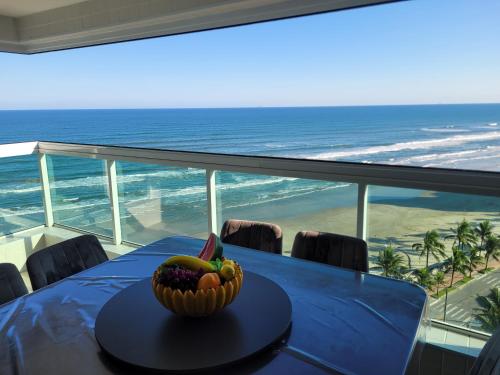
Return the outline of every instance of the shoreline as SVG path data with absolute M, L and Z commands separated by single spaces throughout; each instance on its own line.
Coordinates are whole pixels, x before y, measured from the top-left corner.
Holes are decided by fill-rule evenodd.
M 500 208 L 496 211 L 491 207 L 476 205 L 476 211 L 467 210 L 477 202 L 456 203 L 465 206 L 465 210 L 444 210 L 438 205 L 438 209 L 430 207 L 415 207 L 414 204 L 419 202 L 423 198 L 419 197 L 406 200 L 392 204 L 384 203 L 370 203 L 368 210 L 368 239 L 370 268 L 378 255 L 378 251 L 390 242 L 397 249 L 404 250 L 410 257 L 413 269 L 425 266 L 425 259 L 411 248 L 412 244 L 423 241 L 423 237 L 426 231 L 435 229 L 439 232 L 446 247 L 446 254 L 451 255 L 451 239 L 444 239 L 444 235 L 451 234 L 450 229 L 456 226 L 461 220 L 465 219 L 472 223 L 474 227 L 481 221 L 489 219 L 495 227 L 495 233 L 500 235 Z M 302 230 L 317 230 L 355 236 L 356 226 L 356 208 L 332 208 L 313 213 L 276 221 L 281 227 L 284 233 L 283 246 L 283 255 L 290 255 L 292 245 L 295 234 Z M 434 263 L 435 259 L 430 257 L 430 262 Z

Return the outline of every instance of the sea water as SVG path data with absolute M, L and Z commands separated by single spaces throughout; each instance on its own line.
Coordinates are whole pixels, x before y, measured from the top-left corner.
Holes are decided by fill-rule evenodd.
M 0 111 L 0 143 L 8 143 L 39 140 L 249 155 L 258 155 L 385 164 L 500 171 L 500 104 L 440 105 L 292 108 L 183 109 L 84 110 Z M 117 166 L 122 219 L 131 240 L 146 242 L 148 238 L 138 235 L 147 228 L 149 237 L 159 238 L 168 232 L 196 235 L 206 231 L 206 198 L 204 170 L 119 162 Z M 343 182 L 325 182 L 292 178 L 220 172 L 216 175 L 220 220 L 232 217 L 273 220 L 313 213 L 328 208 L 355 207 L 356 185 Z M 49 158 L 52 199 L 57 222 L 106 234 L 111 234 L 111 220 L 104 165 L 102 161 L 57 156 Z M 9 233 L 32 223 L 43 223 L 38 167 L 35 155 L 0 159 L 0 233 Z M 372 191 L 372 199 L 386 199 L 382 189 Z M 414 192 L 406 189 L 399 194 L 411 196 Z M 169 223 L 162 227 L 157 223 Z

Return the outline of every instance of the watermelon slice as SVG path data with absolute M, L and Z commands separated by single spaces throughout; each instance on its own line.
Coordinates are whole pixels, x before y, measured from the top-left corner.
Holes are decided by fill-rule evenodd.
M 223 247 L 221 242 L 218 236 L 213 233 L 211 233 L 203 248 L 198 256 L 200 259 L 207 261 L 215 260 L 222 257 L 223 251 Z

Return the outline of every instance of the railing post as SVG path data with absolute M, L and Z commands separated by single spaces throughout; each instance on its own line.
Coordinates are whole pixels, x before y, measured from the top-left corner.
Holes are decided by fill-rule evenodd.
M 46 154 L 40 153 L 38 155 L 40 179 L 41 183 L 42 195 L 45 217 L 45 225 L 48 227 L 52 227 L 54 223 L 53 213 L 51 199 L 51 195 L 48 174 L 47 162 L 46 158 Z
M 206 172 L 206 180 L 207 202 L 208 226 L 208 233 L 217 233 L 217 210 L 216 193 L 216 189 L 215 170 L 207 169 Z
M 367 220 L 368 198 L 368 186 L 364 183 L 358 183 L 358 192 L 357 215 L 357 237 L 362 239 L 366 241 L 367 235 Z
M 116 165 L 115 160 L 107 160 L 107 158 L 105 162 L 106 166 L 106 170 L 107 174 L 111 209 L 112 214 L 113 234 L 114 243 L 117 245 L 121 244 L 122 240 L 121 226 L 119 205 L 118 192 L 117 180 L 116 175 Z

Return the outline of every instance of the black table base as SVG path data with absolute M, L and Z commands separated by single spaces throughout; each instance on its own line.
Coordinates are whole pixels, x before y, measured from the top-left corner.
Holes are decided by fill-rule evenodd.
M 116 295 L 105 304 L 96 319 L 95 328 L 96 339 L 105 353 L 122 362 L 144 369 L 171 372 L 192 372 L 220 368 L 246 359 L 268 348 L 283 337 L 291 323 L 291 303 L 288 296 L 280 286 L 266 278 L 251 272 L 245 272 L 242 290 L 233 303 L 220 312 L 208 317 L 199 318 L 181 317 L 172 313 L 161 305 L 154 296 L 149 278 L 129 287 Z

